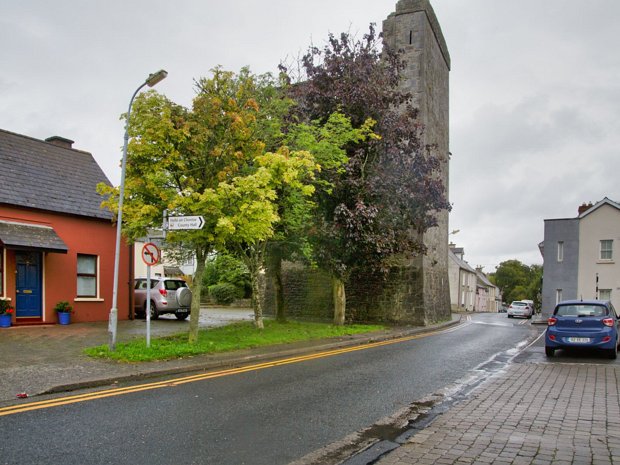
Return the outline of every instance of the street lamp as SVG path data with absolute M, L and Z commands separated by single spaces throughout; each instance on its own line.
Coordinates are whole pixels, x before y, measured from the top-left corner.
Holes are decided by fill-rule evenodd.
M 128 131 L 132 104 L 139 91 L 146 85 L 152 87 L 167 77 L 167 72 L 164 70 L 160 70 L 155 73 L 149 75 L 145 81 L 135 90 L 130 100 L 126 118 L 121 173 L 117 221 L 116 242 L 115 250 L 112 307 L 110 311 L 108 328 L 109 338 L 109 349 L 114 352 L 116 344 L 118 313 L 117 305 L 118 295 L 119 266 L 120 256 L 121 228 L 122 224 L 122 211 L 124 196 L 124 190 L 126 167 L 128 140 L 129 138 Z

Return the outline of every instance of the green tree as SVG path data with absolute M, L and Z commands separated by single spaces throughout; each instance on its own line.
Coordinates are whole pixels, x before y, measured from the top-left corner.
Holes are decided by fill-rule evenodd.
M 502 262 L 496 267 L 496 271 L 490 275 L 492 282 L 500 288 L 505 302 L 511 302 L 517 300 L 534 300 L 535 306 L 540 307 L 540 298 L 542 282 L 542 267 L 538 265 L 527 266 L 518 260 L 514 259 Z
M 317 202 L 316 199 L 330 195 L 333 185 L 331 178 L 343 170 L 348 159 L 345 147 L 376 136 L 372 130 L 375 121 L 368 119 L 358 128 L 353 128 L 350 118 L 338 112 L 330 114 L 326 122 L 314 121 L 288 125 L 284 143 L 293 149 L 311 152 L 321 168 L 320 173 L 314 180 L 315 195 L 312 201 L 300 197 L 299 193 L 286 184 L 278 187 L 278 195 L 281 199 L 279 206 L 280 221 L 277 226 L 276 235 L 268 242 L 268 256 L 269 268 L 273 277 L 275 293 L 276 318 L 280 321 L 286 321 L 285 299 L 283 295 L 282 274 L 281 270 L 283 258 L 313 265 L 312 243 L 309 239 L 315 224 Z
M 237 245 L 260 243 L 273 234 L 273 226 L 278 220 L 273 184 L 276 173 L 268 168 L 258 166 L 256 161 L 265 156 L 266 143 L 261 139 L 278 138 L 277 125 L 264 122 L 279 118 L 280 106 L 276 104 L 260 107 L 258 102 L 265 102 L 277 97 L 278 83 L 268 75 L 256 77 L 245 68 L 238 74 L 215 68 L 212 77 L 197 81 L 197 94 L 190 109 L 180 106 L 154 91 L 143 93 L 136 98 L 129 127 L 130 140 L 126 175 L 123 232 L 130 239 L 144 235 L 147 228 L 160 223 L 163 211 L 167 209 L 171 215 L 201 215 L 206 219 L 203 230 L 170 232 L 166 241 L 183 244 L 192 249 L 198 263 L 192 285 L 193 297 L 190 321 L 189 342 L 197 340 L 202 278 L 206 260 L 210 253 L 225 242 Z M 118 189 L 99 186 L 100 192 L 109 196 L 104 205 L 114 212 L 118 202 Z M 239 195 L 248 195 L 246 203 Z M 256 322 L 262 322 L 262 315 Z
M 312 231 L 313 259 L 332 276 L 334 295 L 334 323 L 344 324 L 346 307 L 345 285 L 353 271 L 358 268 L 386 275 L 395 256 L 411 257 L 426 251 L 421 237 L 427 229 L 437 224 L 436 213 L 449 208 L 444 188 L 437 175 L 440 165 L 432 146 L 423 146 L 421 140 L 422 127 L 417 118 L 417 111 L 412 105 L 412 95 L 400 90 L 401 73 L 405 65 L 396 52 L 379 48 L 379 39 L 372 24 L 369 31 L 360 41 L 349 35 L 331 36 L 323 50 L 312 46 L 302 58 L 303 80 L 289 89 L 298 105 L 293 108 L 295 116 L 305 122 L 316 121 L 325 125 L 334 112 L 340 112 L 350 119 L 353 128 L 360 128 L 372 120 L 375 136 L 345 144 L 346 163 L 334 169 L 321 171 L 321 178 L 331 187 L 317 194 L 317 208 Z

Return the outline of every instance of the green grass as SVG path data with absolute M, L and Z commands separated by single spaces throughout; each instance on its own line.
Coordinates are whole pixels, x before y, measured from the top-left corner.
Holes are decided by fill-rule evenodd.
M 321 323 L 297 322 L 278 323 L 270 320 L 265 320 L 265 330 L 257 330 L 251 322 L 238 323 L 213 329 L 201 330 L 196 344 L 189 344 L 187 333 L 152 339 L 150 348 L 146 348 L 146 341 L 142 338 L 126 343 L 117 344 L 115 352 L 110 352 L 107 345 L 88 348 L 83 352 L 92 357 L 109 359 L 127 362 L 138 362 L 173 359 L 203 354 L 211 354 L 294 342 L 328 338 L 384 330 L 385 326 L 375 325 L 355 325 L 337 326 Z

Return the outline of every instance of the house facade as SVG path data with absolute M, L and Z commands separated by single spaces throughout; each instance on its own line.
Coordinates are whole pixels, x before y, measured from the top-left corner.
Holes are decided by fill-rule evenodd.
M 483 272 L 481 267 L 476 267 L 476 276 L 477 280 L 476 285 L 476 298 L 475 311 L 484 312 L 498 312 L 501 306 L 501 293 L 499 288 L 493 284 Z
M 51 137 L 44 141 L 6 131 L 0 129 L 0 176 L 2 188 L 0 192 L 0 298 L 11 302 L 15 309 L 13 324 L 55 323 L 57 318 L 53 307 L 60 301 L 68 301 L 74 308 L 73 321 L 92 321 L 107 320 L 112 302 L 113 275 L 116 235 L 111 213 L 100 208 L 102 199 L 96 192 L 97 184 L 108 180 L 90 153 L 72 148 L 73 141 L 58 137 Z M 128 319 L 130 306 L 130 248 L 123 241 L 120 253 L 118 304 L 119 319 Z
M 451 304 L 452 310 L 474 311 L 475 309 L 477 282 L 477 276 L 475 271 L 464 259 L 464 249 L 450 244 L 449 251 L 449 279 Z
M 556 303 L 562 300 L 575 299 L 591 299 L 610 300 L 615 307 L 620 307 L 620 266 L 618 247 L 620 243 L 620 204 L 607 198 L 593 204 L 583 204 L 578 209 L 578 216 L 574 218 L 544 220 L 545 226 L 544 232 L 543 253 L 544 260 L 543 273 L 542 313 L 548 315 L 552 312 Z

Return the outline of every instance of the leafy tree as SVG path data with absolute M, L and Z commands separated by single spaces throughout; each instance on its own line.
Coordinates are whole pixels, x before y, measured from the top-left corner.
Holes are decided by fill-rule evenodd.
M 313 193 L 314 188 L 309 182 L 319 167 L 309 152 L 291 152 L 284 146 L 277 153 L 269 152 L 254 159 L 256 169 L 252 174 L 234 177 L 231 183 L 220 183 L 217 189 L 191 199 L 205 208 L 215 207 L 219 218 L 215 230 L 219 243 L 243 260 L 250 272 L 252 291 L 252 297 L 256 327 L 263 329 L 263 320 L 261 290 L 259 284 L 259 275 L 265 264 L 265 254 L 268 241 L 275 236 L 275 226 L 279 223 L 278 207 L 281 202 L 286 202 L 285 198 L 277 196 L 285 192 L 302 201 Z M 287 186 L 288 190 L 281 187 Z
M 501 288 L 504 302 L 511 302 L 517 300 L 533 300 L 536 307 L 540 307 L 540 298 L 542 283 L 542 267 L 538 265 L 527 266 L 518 260 L 514 259 L 502 262 L 496 268 L 495 273 L 490 274 L 490 278 L 494 284 Z
M 192 286 L 193 295 L 189 339 L 193 343 L 197 340 L 202 278 L 206 259 L 212 251 L 230 244 L 247 252 L 247 247 L 260 244 L 273 234 L 274 225 L 278 220 L 274 187 L 278 173 L 276 166 L 259 160 L 274 158 L 265 154 L 266 144 L 262 139 L 268 139 L 271 144 L 281 135 L 270 121 L 278 118 L 284 104 L 267 104 L 277 93 L 278 83 L 268 75 L 256 77 L 245 68 L 238 74 L 215 68 L 212 78 L 197 81 L 197 94 L 190 109 L 180 106 L 154 91 L 143 93 L 136 98 L 129 127 L 130 140 L 126 175 L 123 231 L 131 240 L 144 234 L 147 228 L 160 222 L 165 208 L 173 215 L 201 215 L 206 219 L 203 230 L 170 232 L 166 240 L 190 247 L 198 262 Z M 100 192 L 109 196 L 104 205 L 114 212 L 117 206 L 118 189 L 99 186 Z M 288 170 L 281 170 L 289 178 L 278 182 L 298 182 L 297 178 Z M 257 326 L 262 326 L 262 316 L 257 314 Z M 256 273 L 255 267 L 249 270 Z
M 315 121 L 325 125 L 334 112 L 340 112 L 349 118 L 354 128 L 360 128 L 370 120 L 377 123 L 373 131 L 379 136 L 352 141 L 345 146 L 347 159 L 346 164 L 321 172 L 321 178 L 331 188 L 317 192 L 318 207 L 311 236 L 315 261 L 332 275 L 334 292 L 335 324 L 344 323 L 346 305 L 345 284 L 356 267 L 385 274 L 388 270 L 392 258 L 397 255 L 408 257 L 425 252 L 422 235 L 428 228 L 436 225 L 436 212 L 450 208 L 444 193 L 444 187 L 436 174 L 440 166 L 431 146 L 423 146 L 421 142 L 421 126 L 417 119 L 417 111 L 412 105 L 412 96 L 401 90 L 400 83 L 404 63 L 394 51 L 379 48 L 379 39 L 372 24 L 369 31 L 360 41 L 347 34 L 330 35 L 327 45 L 322 49 L 311 47 L 302 59 L 305 80 L 290 87 L 291 95 L 299 103 L 294 109 L 294 117 L 306 122 Z
M 313 154 L 316 161 L 321 167 L 322 176 L 316 177 L 313 184 L 318 196 L 329 195 L 334 185 L 329 181 L 329 176 L 342 170 L 348 159 L 345 148 L 349 143 L 356 143 L 376 136 L 371 130 L 375 122 L 368 118 L 360 128 L 353 128 L 350 118 L 338 112 L 330 114 L 325 123 L 316 122 L 291 124 L 287 127 L 286 145 L 297 150 L 304 150 Z M 282 200 L 279 204 L 279 213 L 281 220 L 277 226 L 276 235 L 269 241 L 268 249 L 269 268 L 274 278 L 276 317 L 279 321 L 286 321 L 281 269 L 283 259 L 300 261 L 312 264 L 312 246 L 308 236 L 313 227 L 316 211 L 316 203 L 302 198 L 287 186 L 283 185 L 278 195 Z

